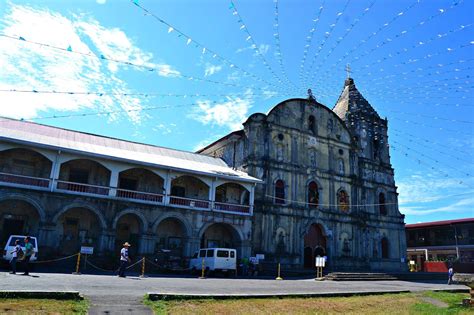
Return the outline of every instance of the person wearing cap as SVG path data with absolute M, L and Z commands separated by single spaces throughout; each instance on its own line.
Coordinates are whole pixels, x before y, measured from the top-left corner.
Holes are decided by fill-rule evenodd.
M 121 249 L 120 256 L 120 260 L 119 277 L 125 277 L 125 270 L 127 266 L 127 265 L 130 261 L 129 255 L 128 253 L 128 249 L 130 246 L 131 245 L 127 242 L 126 241 L 123 245 L 123 248 Z

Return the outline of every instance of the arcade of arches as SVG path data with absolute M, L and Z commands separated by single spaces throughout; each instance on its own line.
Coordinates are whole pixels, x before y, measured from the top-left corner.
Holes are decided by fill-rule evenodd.
M 304 237 L 304 268 L 314 268 L 315 264 L 315 258 L 319 256 L 322 257 L 326 255 L 326 238 L 323 233 L 321 226 L 318 224 L 312 224 L 309 228 L 307 232 Z
M 27 202 L 22 200 L 15 200 L 6 200 L 0 201 L 0 225 L 1 229 L 0 236 L 0 244 L 4 245 L 10 235 L 35 235 L 38 233 L 40 218 L 38 211 L 34 206 Z
M 240 244 L 239 236 L 235 230 L 230 225 L 221 223 L 215 223 L 207 228 L 202 235 L 200 244 L 202 248 L 216 247 L 227 248 L 237 248 Z
M 128 242 L 132 245 L 129 250 L 130 256 L 135 256 L 139 251 L 140 234 L 143 229 L 141 222 L 137 215 L 129 213 L 120 217 L 116 224 L 115 247 L 115 251 L 118 252 L 122 247 L 123 243 Z
M 175 218 L 167 218 L 162 221 L 158 225 L 156 233 L 157 237 L 157 241 L 155 245 L 155 252 L 157 253 L 161 250 L 170 250 L 170 256 L 177 257 L 181 258 L 185 256 L 185 245 L 187 241 L 187 236 L 186 229 L 183 223 L 179 220 Z
M 78 252 L 81 246 L 91 246 L 97 248 L 99 237 L 101 230 L 99 220 L 96 214 L 85 208 L 73 208 L 68 210 L 59 217 L 57 223 L 59 238 L 58 236 L 59 244 L 59 254 L 64 255 L 70 255 Z

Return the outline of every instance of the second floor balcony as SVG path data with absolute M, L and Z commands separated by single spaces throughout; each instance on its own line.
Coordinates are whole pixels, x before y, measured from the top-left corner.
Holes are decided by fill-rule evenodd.
M 89 159 L 72 159 L 56 164 L 44 156 L 32 150 L 14 149 L 0 152 L 0 185 L 62 193 L 113 199 L 205 211 L 214 211 L 245 215 L 252 215 L 253 185 L 234 182 L 227 182 L 214 178 L 135 167 L 125 169 L 120 171 L 103 163 Z M 22 168 L 18 165 L 29 165 L 29 168 Z

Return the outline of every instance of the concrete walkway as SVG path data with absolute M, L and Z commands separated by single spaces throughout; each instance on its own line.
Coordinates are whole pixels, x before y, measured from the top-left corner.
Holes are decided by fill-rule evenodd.
M 294 295 L 339 294 L 344 293 L 348 294 L 378 292 L 397 292 L 435 290 L 469 290 L 465 285 L 451 285 L 432 283 L 397 281 L 356 281 L 346 282 L 316 281 L 312 279 L 275 281 L 277 280 L 245 279 L 217 279 L 213 278 L 203 279 L 192 278 L 160 277 L 141 278 L 135 277 L 119 278 L 115 276 L 93 275 L 78 275 L 47 273 L 33 273 L 34 277 L 0 273 L 0 290 L 34 290 L 57 291 L 78 291 L 91 301 L 92 306 L 90 314 L 151 314 L 151 311 L 142 304 L 144 295 L 151 292 L 161 294 L 206 295 L 234 294 L 239 295 Z

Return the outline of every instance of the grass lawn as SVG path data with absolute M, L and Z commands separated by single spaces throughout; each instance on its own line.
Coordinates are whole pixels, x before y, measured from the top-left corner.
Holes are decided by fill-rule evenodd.
M 43 299 L 17 299 L 10 298 L 6 299 L 0 299 L 0 314 L 26 314 L 30 315 L 43 314 L 87 314 L 88 305 L 86 300 L 65 300 Z
M 216 300 L 211 299 L 155 301 L 145 300 L 146 304 L 151 306 L 156 314 L 233 314 L 337 314 L 341 313 L 348 314 L 427 314 L 431 315 L 444 314 L 474 314 L 474 309 L 469 309 L 456 305 L 469 295 L 468 294 L 439 292 L 425 292 L 421 293 L 391 294 L 364 296 L 315 298 L 283 298 Z M 425 301 L 432 299 L 446 303 L 448 307 L 442 308 Z

